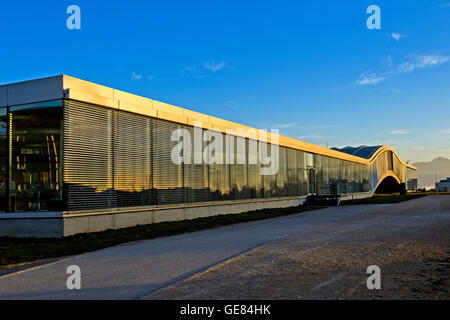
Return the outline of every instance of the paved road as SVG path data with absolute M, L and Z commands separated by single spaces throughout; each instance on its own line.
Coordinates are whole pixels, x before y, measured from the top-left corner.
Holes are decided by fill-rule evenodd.
M 285 238 L 257 248 L 184 281 L 173 284 L 147 298 L 152 299 L 228 299 L 232 300 L 249 299 L 430 299 L 450 300 L 450 196 L 429 196 L 381 208 L 367 213 L 344 218 L 339 221 L 292 234 Z M 378 265 L 381 271 L 381 290 L 368 290 L 366 268 L 371 265 Z
M 48 264 L 0 276 L 0 299 L 138 299 L 147 297 L 160 289 L 219 263 L 267 243 L 284 238 L 293 233 L 310 230 L 316 227 L 335 222 L 347 217 L 360 215 L 388 205 L 360 205 L 356 206 L 333 207 L 272 219 L 244 223 L 180 235 L 130 243 L 85 254 L 70 257 Z M 69 265 L 77 265 L 81 268 L 82 290 L 67 290 L 66 285 L 67 276 L 66 271 Z

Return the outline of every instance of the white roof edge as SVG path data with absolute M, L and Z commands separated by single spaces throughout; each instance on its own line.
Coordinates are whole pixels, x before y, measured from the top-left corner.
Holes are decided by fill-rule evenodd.
M 48 77 L 19 82 L 8 84 L 0 85 L 0 107 L 17 105 L 51 100 L 62 99 L 63 97 L 63 75 L 57 75 Z

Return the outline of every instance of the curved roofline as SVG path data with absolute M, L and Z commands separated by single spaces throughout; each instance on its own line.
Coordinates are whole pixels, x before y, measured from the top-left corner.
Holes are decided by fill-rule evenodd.
M 8 105 L 20 91 L 20 103 L 32 103 L 49 100 L 60 99 L 67 99 L 79 101 L 113 109 L 124 111 L 192 126 L 198 121 L 202 121 L 202 128 L 216 130 L 226 134 L 228 129 L 234 130 L 234 135 L 271 143 L 277 140 L 279 145 L 286 147 L 339 159 L 367 165 L 371 164 L 381 151 L 388 150 L 394 151 L 390 146 L 383 146 L 369 159 L 364 158 L 283 136 L 270 133 L 264 130 L 254 128 L 172 105 L 133 94 L 65 75 L 56 76 L 10 84 L 0 85 L 0 106 Z M 246 134 L 247 130 L 256 130 L 256 137 L 250 137 Z M 417 170 L 416 168 L 399 160 L 407 167 Z M 242 134 L 235 130 L 243 130 Z
M 382 152 L 387 151 L 392 151 L 397 157 L 402 164 L 403 165 L 414 170 L 418 170 L 417 169 L 416 167 L 401 160 L 397 153 L 396 152 L 393 148 L 387 145 L 384 145 L 379 148 L 376 151 L 369 160 L 370 163 L 374 162 L 376 159 Z

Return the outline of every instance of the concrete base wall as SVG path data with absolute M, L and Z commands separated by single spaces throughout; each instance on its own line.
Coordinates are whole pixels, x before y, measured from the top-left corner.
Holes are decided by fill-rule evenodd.
M 53 218 L 43 218 L 45 219 L 26 218 L 0 219 L 0 237 L 12 237 L 23 238 L 27 237 L 46 238 L 59 238 L 63 236 L 63 221 L 62 217 L 57 217 Z
M 187 220 L 224 214 L 237 214 L 267 208 L 282 208 L 302 205 L 306 197 L 289 197 L 287 198 L 276 198 L 268 199 L 248 200 L 213 202 L 173 206 L 141 208 L 124 208 L 101 212 L 80 212 L 68 214 L 61 214 L 57 216 L 41 219 L 31 218 L 27 216 L 21 217 L 17 213 L 13 216 L 4 215 L 8 218 L 0 218 L 0 236 L 19 237 L 36 237 L 40 238 L 47 237 L 63 237 L 83 233 L 103 231 L 109 229 L 117 229 L 135 226 L 164 222 Z
M 373 192 L 360 192 L 358 193 L 342 195 L 340 200 L 346 200 L 361 199 L 371 197 L 373 196 Z

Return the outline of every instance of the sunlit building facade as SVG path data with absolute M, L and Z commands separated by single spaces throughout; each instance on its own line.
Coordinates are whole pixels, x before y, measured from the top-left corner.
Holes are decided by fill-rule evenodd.
M 96 226 L 95 231 L 146 223 L 182 219 L 176 218 L 165 219 L 165 210 L 183 208 L 182 218 L 193 218 L 185 209 L 241 205 L 248 209 L 275 206 L 298 204 L 309 194 L 333 194 L 345 197 L 367 197 L 376 192 L 400 192 L 417 188 L 416 168 L 401 161 L 393 149 L 387 146 L 329 149 L 289 138 L 270 134 L 262 141 L 263 131 L 254 129 L 257 135 L 251 137 L 243 135 L 231 137 L 235 142 L 233 149 L 215 150 L 214 156 L 225 160 L 221 163 L 196 162 L 177 164 L 170 158 L 177 142 L 172 139 L 173 131 L 182 128 L 194 137 L 194 122 L 202 122 L 202 132 L 209 130 L 220 132 L 223 146 L 229 146 L 226 134 L 228 129 L 250 129 L 245 126 L 63 75 L 0 86 L 0 233 L 11 235 L 63 236 L 81 232 L 94 231 L 93 226 L 74 228 L 76 218 L 88 217 L 92 220 L 121 214 L 121 219 L 130 214 L 130 221 L 118 226 L 114 218 L 103 227 Z M 256 163 L 249 160 L 251 145 L 256 141 L 257 148 L 270 147 L 273 140 L 278 142 L 278 171 L 271 175 L 261 175 L 261 168 L 267 166 L 258 157 Z M 37 217 L 59 220 L 61 228 L 53 227 L 40 231 L 37 223 L 34 231 L 22 231 L 19 219 L 32 219 Z M 188 156 L 194 159 L 197 152 L 203 152 L 208 143 L 203 140 L 201 149 L 194 149 Z M 212 212 L 210 208 L 210 214 L 227 213 L 226 208 Z M 13 227 L 2 227 L 2 222 L 7 220 Z M 231 156 L 234 160 L 229 163 L 226 158 Z M 156 210 L 160 218 L 155 220 Z M 239 143 L 244 149 L 238 150 Z

